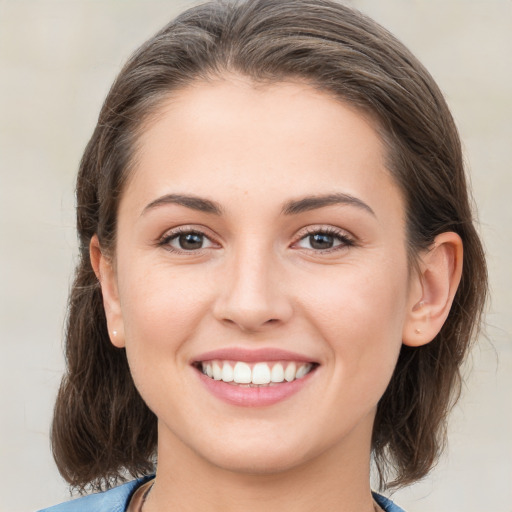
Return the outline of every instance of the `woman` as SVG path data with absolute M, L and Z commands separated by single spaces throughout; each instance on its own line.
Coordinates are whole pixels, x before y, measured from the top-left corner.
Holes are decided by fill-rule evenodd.
M 137 480 L 48 510 L 63 511 L 261 510 L 400 511 L 399 507 L 370 489 L 370 461 L 374 459 L 382 488 L 408 485 L 427 474 L 442 450 L 446 415 L 458 393 L 460 366 L 479 324 L 486 291 L 486 271 L 482 248 L 473 225 L 457 131 L 440 91 L 420 63 L 387 31 L 359 13 L 328 0 L 250 0 L 246 2 L 210 3 L 188 10 L 141 47 L 124 67 L 109 93 L 81 164 L 77 185 L 77 208 L 81 255 L 71 295 L 67 337 L 67 370 L 57 399 L 52 436 L 55 459 L 64 478 L 77 489 L 104 490 L 131 476 Z

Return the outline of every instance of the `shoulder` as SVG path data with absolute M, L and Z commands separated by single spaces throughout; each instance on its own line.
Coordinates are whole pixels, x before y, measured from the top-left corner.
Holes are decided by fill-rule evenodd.
M 153 476 L 149 476 L 134 480 L 104 492 L 93 494 L 76 499 L 54 506 L 40 510 L 39 512 L 125 512 L 127 506 L 131 497 L 138 487 Z
M 405 512 L 404 510 L 395 504 L 389 499 L 379 494 L 373 492 L 373 496 L 378 505 L 386 512 Z

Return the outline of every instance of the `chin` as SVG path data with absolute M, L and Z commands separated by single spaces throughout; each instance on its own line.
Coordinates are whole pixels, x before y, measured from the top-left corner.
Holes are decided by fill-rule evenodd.
M 272 475 L 285 472 L 300 466 L 304 462 L 304 458 L 290 455 L 289 453 L 284 453 L 280 450 L 273 450 L 272 453 L 264 453 L 261 451 L 257 453 L 253 453 L 246 451 L 242 453 L 217 455 L 209 459 L 210 463 L 222 470 L 243 475 Z
M 217 437 L 215 442 L 193 448 L 196 454 L 213 466 L 226 471 L 249 475 L 266 475 L 284 472 L 297 467 L 309 460 L 313 459 L 315 455 L 303 439 L 286 439 L 279 435 L 261 435 L 257 437 L 253 432 L 251 438 L 236 438 L 232 436 Z

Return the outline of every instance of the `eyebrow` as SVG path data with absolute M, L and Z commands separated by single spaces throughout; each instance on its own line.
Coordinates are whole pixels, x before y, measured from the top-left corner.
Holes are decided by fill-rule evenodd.
M 355 206 L 370 213 L 375 217 L 375 214 L 371 207 L 358 198 L 348 194 L 340 193 L 336 193 L 318 196 L 307 196 L 300 199 L 288 201 L 284 205 L 281 212 L 284 215 L 296 215 L 308 211 L 338 204 Z M 141 215 L 160 206 L 170 204 L 175 204 L 199 211 L 220 216 L 224 212 L 222 207 L 218 202 L 192 195 L 174 194 L 167 194 L 156 199 L 148 204 L 144 209 Z
M 191 195 L 173 194 L 168 194 L 154 200 L 145 207 L 141 215 L 143 215 L 149 211 L 163 205 L 171 204 L 175 204 L 199 211 L 216 215 L 221 215 L 223 211 L 222 207 L 217 203 L 213 201 L 196 196 Z
M 342 193 L 335 193 L 318 196 L 307 196 L 301 199 L 288 201 L 283 207 L 282 212 L 285 215 L 295 215 L 304 212 L 332 205 L 340 204 L 354 206 L 366 211 L 374 216 L 376 216 L 372 208 L 360 199 L 351 195 Z

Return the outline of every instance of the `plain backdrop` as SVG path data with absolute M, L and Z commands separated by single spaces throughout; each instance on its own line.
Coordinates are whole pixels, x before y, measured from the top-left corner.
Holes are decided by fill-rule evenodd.
M 120 67 L 134 49 L 191 2 L 184 0 L 0 0 L 0 446 L 0 512 L 18 512 L 35 510 L 67 499 L 70 493 L 53 465 L 48 438 L 53 403 L 63 369 L 62 338 L 66 301 L 76 251 L 73 186 L 78 163 L 108 89 Z M 440 464 L 424 482 L 395 494 L 393 499 L 410 512 L 512 512 L 512 274 L 511 270 L 512 238 L 512 0 L 354 0 L 349 3 L 375 18 L 399 37 L 425 64 L 442 88 L 459 125 L 478 206 L 481 230 L 487 249 L 493 296 L 487 317 L 487 335 L 476 346 L 466 368 L 468 376 L 462 400 L 451 415 L 449 447 Z

